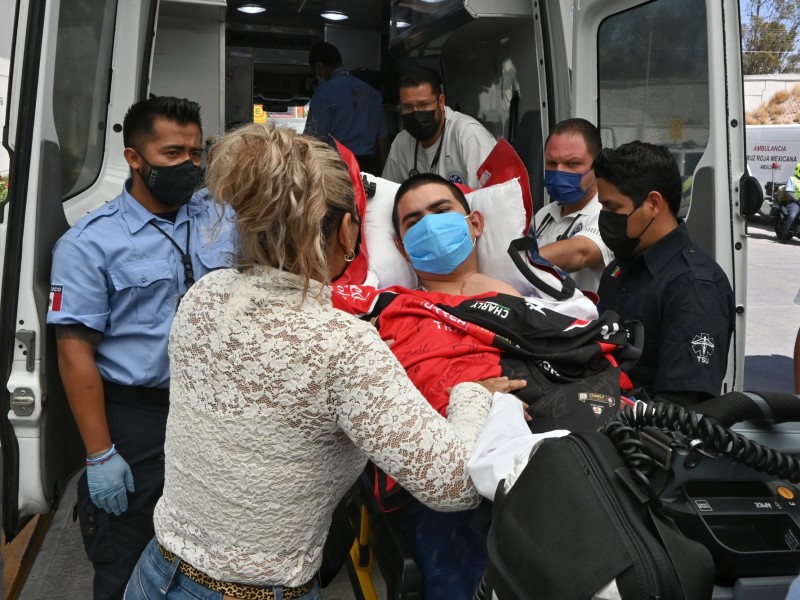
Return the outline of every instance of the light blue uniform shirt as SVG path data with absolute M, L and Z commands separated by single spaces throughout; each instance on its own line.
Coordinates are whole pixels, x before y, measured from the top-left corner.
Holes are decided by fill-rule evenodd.
M 211 270 L 231 266 L 234 256 L 234 213 L 226 206 L 224 216 L 220 207 L 214 203 L 205 189 L 194 194 L 188 203 L 180 207 L 174 223 L 151 213 L 129 194 L 130 179 L 123 187 L 122 194 L 83 218 L 61 237 L 54 247 L 51 277 L 51 296 L 47 322 L 56 325 L 80 324 L 103 333 L 94 356 L 101 376 L 105 380 L 122 385 L 166 388 L 169 384 L 168 337 L 179 299 L 187 290 L 184 267 L 180 257 L 187 246 L 187 232 L 190 232 L 188 253 L 191 257 L 195 281 Z M 152 225 L 151 221 L 176 241 L 182 251 Z
M 344 67 L 340 66 L 333 70 L 330 78 L 315 90 L 310 101 L 309 112 L 304 133 L 330 143 L 329 134 L 347 147 L 354 155 L 373 155 L 376 151 L 378 138 L 387 136 L 386 127 L 384 122 L 381 96 L 373 87 L 354 76 Z

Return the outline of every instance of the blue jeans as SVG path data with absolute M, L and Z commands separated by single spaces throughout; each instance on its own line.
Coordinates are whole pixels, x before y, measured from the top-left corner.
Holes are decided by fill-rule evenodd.
M 439 512 L 429 508 L 417 500 L 412 500 L 407 506 L 388 514 L 389 518 L 400 525 L 423 579 L 422 599 L 427 600 L 471 600 L 486 570 L 488 562 L 487 535 L 491 520 L 491 503 L 486 501 L 476 509 L 456 512 Z
M 791 230 L 800 214 L 800 204 L 795 201 L 789 201 L 783 209 L 785 210 L 783 221 L 780 225 L 780 232 L 778 236 L 781 241 L 789 241 L 792 236 Z
M 222 600 L 224 595 L 220 592 L 213 591 L 198 583 L 186 577 L 177 570 L 181 560 L 177 557 L 173 563 L 168 562 L 157 548 L 157 542 L 155 538 L 147 545 L 135 568 L 125 591 L 124 600 L 154 600 L 158 599 L 179 600 Z M 306 594 L 296 600 L 322 600 L 322 596 L 318 585 L 315 581 L 313 588 Z M 273 587 L 275 600 L 283 600 L 283 586 L 278 585 Z

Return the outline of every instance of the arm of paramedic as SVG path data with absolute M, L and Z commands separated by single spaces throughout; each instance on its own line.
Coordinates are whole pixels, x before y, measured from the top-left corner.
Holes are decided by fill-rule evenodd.
M 478 169 L 492 150 L 496 144 L 495 138 L 482 126 L 474 125 L 465 130 L 458 142 L 460 146 L 460 153 L 463 158 L 467 177 L 467 185 L 474 190 L 480 187 L 480 182 L 478 181 L 477 174 Z
M 662 303 L 662 319 L 658 343 L 658 369 L 655 376 L 654 393 L 657 397 L 663 394 L 668 400 L 671 396 L 685 406 L 693 404 L 719 395 L 727 367 L 728 352 L 733 326 L 733 302 L 730 287 L 726 289 L 716 281 L 700 278 L 695 278 L 689 281 L 675 281 Z
M 382 173 L 387 161 L 388 156 L 389 152 L 389 147 L 388 138 L 385 134 L 377 139 L 377 149 L 378 171 Z
M 87 455 L 99 452 L 111 447 L 112 443 L 109 432 L 105 412 L 103 385 L 94 357 L 96 347 L 100 340 L 101 333 L 81 325 L 56 325 L 58 364 L 61 377 L 70 406 L 86 448 Z
M 399 161 L 399 144 L 401 141 L 396 138 L 390 147 L 388 154 L 382 170 L 381 177 L 390 181 L 397 183 L 402 183 L 407 177 L 407 173 L 402 173 L 402 167 Z
M 55 326 L 59 369 L 70 406 L 74 415 L 88 454 L 92 454 L 110 448 L 111 442 L 105 417 L 104 396 L 101 378 L 95 360 L 95 352 L 108 321 L 110 310 L 108 302 L 109 293 L 105 267 L 106 261 L 100 244 L 89 241 L 84 229 L 70 229 L 54 246 L 51 282 L 64 290 L 59 303 L 48 312 L 47 322 Z
M 389 152 L 388 132 L 384 118 L 382 108 L 377 115 L 378 120 L 377 125 L 376 150 L 375 155 L 377 172 L 376 170 L 375 176 L 381 174 L 386 163 Z M 378 103 L 380 104 L 381 100 L 379 98 Z
M 604 258 L 597 244 L 586 236 L 575 235 L 569 239 L 557 241 L 539 248 L 539 254 L 555 265 L 568 272 L 574 272 L 586 268 L 599 269 L 605 265 Z
M 421 501 L 440 510 L 461 510 L 478 505 L 479 496 L 466 471 L 466 463 L 490 409 L 491 397 L 486 389 L 474 383 L 464 383 L 456 386 L 451 397 L 447 420 L 437 413 L 409 380 L 402 366 L 372 328 L 360 323 L 343 333 L 337 356 L 331 356 L 327 385 L 330 406 L 340 427 L 371 460 Z

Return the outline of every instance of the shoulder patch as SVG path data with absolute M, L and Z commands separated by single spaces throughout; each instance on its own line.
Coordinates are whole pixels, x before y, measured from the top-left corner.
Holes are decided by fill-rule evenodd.
M 52 284 L 50 289 L 49 300 L 49 306 L 48 310 L 51 312 L 57 312 L 61 310 L 63 289 L 64 286 L 59 284 Z
M 707 333 L 699 333 L 694 336 L 690 343 L 693 352 L 697 359 L 698 363 L 706 365 L 709 363 L 711 355 L 714 353 L 715 347 L 715 340 Z
M 450 182 L 455 183 L 460 183 L 464 185 L 465 181 L 461 174 L 457 172 L 452 172 L 448 174 L 447 178 Z

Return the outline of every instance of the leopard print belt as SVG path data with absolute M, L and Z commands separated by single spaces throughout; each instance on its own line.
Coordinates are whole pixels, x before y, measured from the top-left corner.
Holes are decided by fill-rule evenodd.
M 211 590 L 231 596 L 239 600 L 274 600 L 275 596 L 272 587 L 260 587 L 237 583 L 221 582 L 216 580 L 182 560 L 177 568 L 183 575 L 197 583 Z M 297 587 L 283 587 L 283 600 L 291 600 L 305 595 L 313 588 L 314 577 L 306 583 Z M 158 548 L 162 556 L 171 564 L 177 557 L 159 543 Z

